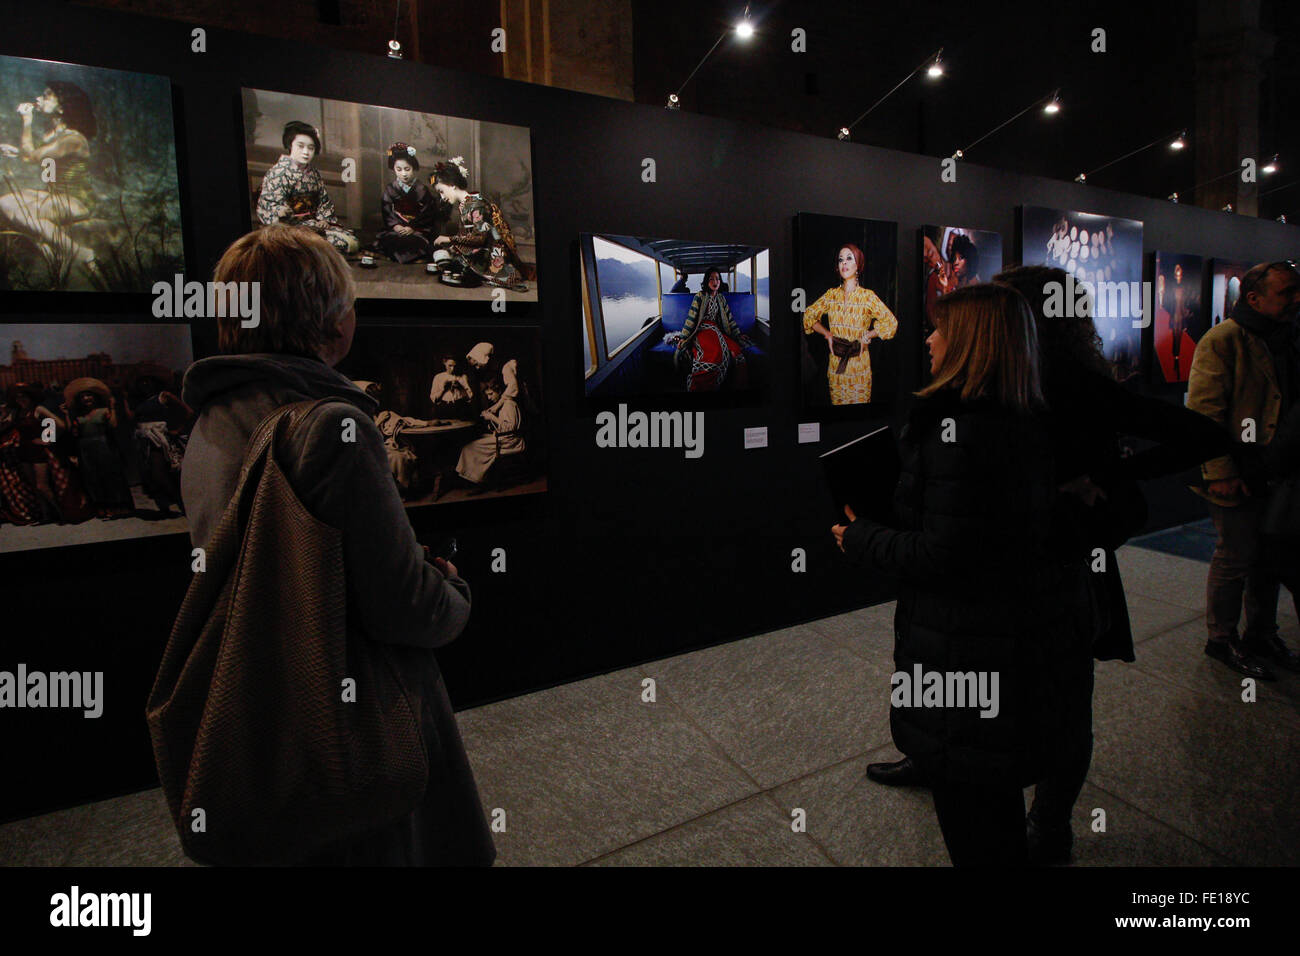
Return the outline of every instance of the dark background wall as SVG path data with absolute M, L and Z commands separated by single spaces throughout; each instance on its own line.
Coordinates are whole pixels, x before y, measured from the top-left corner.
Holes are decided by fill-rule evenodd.
M 354 53 L 321 50 L 299 43 L 209 31 L 206 54 L 190 53 L 189 25 L 68 7 L 55 19 L 33 4 L 6 9 L 0 53 L 168 75 L 173 83 L 188 255 L 193 277 L 207 278 L 221 250 L 247 227 L 239 90 L 246 85 L 532 127 L 541 303 L 505 313 L 412 303 L 360 302 L 362 323 L 442 321 L 466 326 L 539 324 L 543 331 L 552 490 L 547 495 L 433 507 L 410 513 L 421 536 L 456 533 L 476 599 L 472 625 L 440 658 L 454 700 L 465 706 L 696 647 L 795 624 L 887 598 L 889 584 L 843 567 L 830 544 L 831 509 L 814 458 L 882 421 L 898 423 L 919 368 L 917 228 L 926 223 L 956 223 L 1003 233 L 1008 262 L 1014 257 L 1016 207 L 1024 202 L 1143 219 L 1145 247 L 1248 260 L 1300 255 L 1297 228 L 964 164 L 955 184 L 940 183 L 939 160 Z M 706 414 L 704 457 L 686 461 L 681 451 L 596 449 L 595 406 L 582 397 L 576 237 L 583 231 L 738 242 L 771 247 L 774 374 L 765 402 L 744 408 L 714 401 Z M 103 670 L 107 675 L 105 716 L 91 722 L 64 712 L 17 710 L 0 713 L 7 777 L 0 818 L 13 818 L 155 784 L 142 706 L 189 575 L 189 540 L 177 537 L 0 556 L 7 612 L 0 635 L 0 669 Z M 799 411 L 797 316 L 789 314 L 793 217 L 801 211 L 899 222 L 899 351 L 905 358 L 893 411 L 823 423 L 821 445 L 796 445 L 796 424 L 819 418 Z M 151 321 L 148 299 L 29 296 L 0 299 L 6 320 L 62 322 Z M 1201 515 L 1194 499 L 1173 480 L 1150 487 L 1153 527 Z M 743 429 L 769 426 L 770 448 L 744 451 Z M 194 326 L 196 355 L 212 351 L 213 328 Z M 489 572 L 491 550 L 506 548 L 507 573 Z M 807 549 L 807 573 L 791 572 L 791 550 Z M 641 181 L 644 158 L 656 159 L 657 183 Z

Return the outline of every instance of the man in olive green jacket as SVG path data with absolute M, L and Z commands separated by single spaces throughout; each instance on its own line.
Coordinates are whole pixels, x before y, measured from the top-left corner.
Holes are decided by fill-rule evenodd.
M 1300 349 L 1297 345 L 1295 319 L 1300 307 L 1300 274 L 1286 262 L 1255 265 L 1243 278 L 1240 296 L 1231 316 L 1207 332 L 1198 343 L 1191 367 L 1187 406 L 1223 425 L 1242 444 L 1271 442 L 1281 416 L 1300 399 Z M 1207 622 L 1210 633 L 1205 652 L 1246 676 L 1272 680 L 1274 676 L 1257 654 L 1289 669 L 1300 669 L 1300 655 L 1289 649 L 1277 634 L 1276 607 L 1280 583 L 1286 583 L 1294 597 L 1300 574 L 1293 560 L 1283 567 L 1261 562 L 1259 526 L 1266 497 L 1251 494 L 1231 455 L 1207 461 L 1201 469 L 1208 486 L 1194 489 L 1208 499 L 1218 537 L 1207 580 Z M 1236 629 L 1244 601 L 1246 621 L 1240 638 Z

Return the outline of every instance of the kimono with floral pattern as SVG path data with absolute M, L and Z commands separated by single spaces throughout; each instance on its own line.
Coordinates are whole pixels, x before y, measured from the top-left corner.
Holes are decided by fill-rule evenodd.
M 341 252 L 355 252 L 360 244 L 353 233 L 338 223 L 336 210 L 329 196 L 320 172 L 314 165 L 298 166 L 286 155 L 282 155 L 277 162 L 264 176 L 257 203 L 258 220 L 264 225 L 283 223 L 310 228 L 322 235 Z

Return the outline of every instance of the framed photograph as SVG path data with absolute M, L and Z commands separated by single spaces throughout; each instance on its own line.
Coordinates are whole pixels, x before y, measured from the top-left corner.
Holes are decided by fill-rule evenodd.
M 547 489 L 545 409 L 540 330 L 526 327 L 411 326 L 359 324 L 349 355 L 336 369 L 380 402 L 376 422 L 383 433 L 395 481 L 408 507 L 542 492 Z
M 0 552 L 21 551 L 188 531 L 180 496 L 180 465 L 196 413 L 179 398 L 182 373 L 194 361 L 188 325 L 85 325 L 0 323 L 0 343 L 7 345 L 7 364 L 0 364 Z
M 242 90 L 249 205 L 253 225 L 283 223 L 309 228 L 328 239 L 352 264 L 360 298 L 474 301 L 537 302 L 535 223 L 530 131 L 524 127 L 255 89 Z
M 800 340 L 802 392 L 805 406 L 888 407 L 894 400 L 898 379 L 900 321 L 897 317 L 897 223 L 815 214 L 798 214 L 795 221 L 795 286 L 805 294 Z
M 1253 264 L 1248 262 L 1216 258 L 1211 260 L 1210 303 L 1210 325 L 1216 325 L 1230 317 L 1240 295 L 1241 280 Z
M 55 291 L 149 293 L 156 281 L 172 281 L 185 267 L 170 81 L 164 77 L 57 62 L 0 56 L 0 275 L 0 291 Z
M 1150 321 L 1152 349 L 1151 380 L 1158 383 L 1183 383 L 1188 381 L 1191 363 L 1197 342 L 1210 325 L 1203 306 L 1202 291 L 1202 258 L 1194 255 L 1157 251 L 1154 255 L 1153 286 Z
M 1002 269 L 1002 239 L 1000 233 L 961 227 L 928 225 L 921 228 L 922 299 L 927 328 L 933 328 L 931 316 L 934 303 L 945 294 L 961 286 L 989 281 Z
M 765 388 L 770 348 L 770 298 L 769 249 L 755 245 L 611 235 L 583 234 L 580 238 L 580 259 L 585 392 L 593 398 L 715 393 L 757 393 Z
M 1117 379 L 1123 381 L 1137 374 L 1141 353 L 1142 330 L 1144 323 L 1142 286 L 1143 274 L 1142 221 L 1089 213 L 1025 205 L 1021 209 L 1021 262 L 1026 265 L 1045 265 L 1063 269 L 1078 283 L 1086 283 L 1092 292 L 1093 321 L 1102 340 L 1104 356 L 1113 364 Z

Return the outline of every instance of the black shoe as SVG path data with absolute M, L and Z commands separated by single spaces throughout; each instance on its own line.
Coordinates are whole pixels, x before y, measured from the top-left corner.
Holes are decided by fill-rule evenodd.
M 1073 835 L 1068 823 L 1063 827 L 1043 828 L 1035 812 L 1031 810 L 1026 817 L 1026 836 L 1029 865 L 1036 866 L 1061 865 L 1068 864 L 1071 860 Z
M 1279 666 L 1291 671 L 1300 671 L 1300 654 L 1289 648 L 1286 644 L 1276 633 L 1265 638 L 1256 638 L 1251 642 L 1251 646 L 1256 655 Z
M 911 758 L 905 757 L 901 761 L 889 763 L 884 762 L 869 764 L 866 773 L 867 777 L 876 783 L 888 786 L 928 786 L 928 782 Z
M 1263 664 L 1253 658 L 1235 642 L 1222 640 L 1208 640 L 1205 649 L 1206 654 L 1220 661 L 1232 669 L 1246 676 L 1263 680 L 1276 680 L 1276 676 Z

